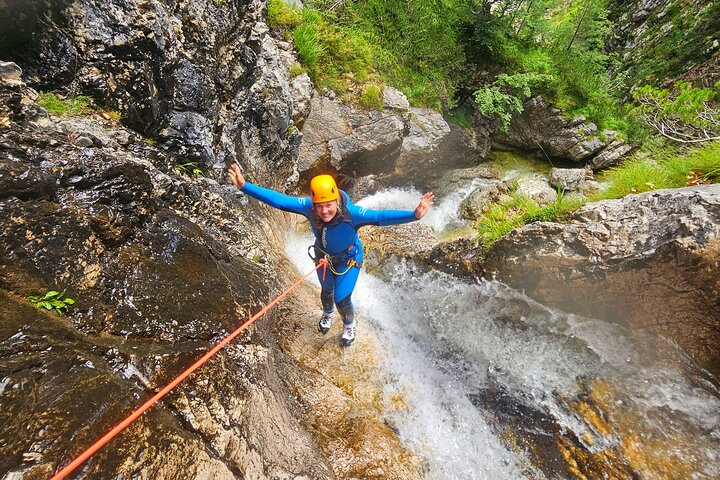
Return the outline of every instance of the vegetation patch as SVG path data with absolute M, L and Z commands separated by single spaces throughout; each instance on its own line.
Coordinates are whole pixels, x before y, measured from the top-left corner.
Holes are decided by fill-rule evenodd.
M 646 158 L 647 153 L 634 158 L 598 176 L 599 180 L 607 184 L 607 188 L 595 196 L 591 200 L 598 200 L 612 198 L 620 198 L 628 194 L 639 193 L 662 188 L 677 188 L 702 184 L 720 183 L 720 140 L 701 148 L 692 150 L 680 155 L 669 152 L 654 154 L 657 158 L 653 160 Z
M 39 308 L 52 311 L 61 316 L 66 312 L 68 307 L 74 304 L 75 300 L 69 297 L 64 296 L 65 292 L 49 291 L 45 294 L 40 296 L 31 295 L 26 298 L 33 303 Z
M 68 97 L 64 97 L 58 94 L 50 92 L 41 92 L 38 96 L 36 103 L 50 113 L 57 116 L 82 116 L 92 114 L 96 109 L 93 100 L 89 97 L 80 95 Z
M 198 162 L 186 162 L 188 163 L 176 164 L 175 169 L 180 173 L 188 175 L 198 175 L 203 176 L 203 173 L 199 166 Z
M 563 191 L 559 191 L 554 202 L 547 204 L 541 204 L 521 193 L 515 188 L 510 195 L 491 205 L 478 220 L 477 230 L 480 238 L 480 244 L 483 251 L 487 251 L 496 241 L 516 228 L 529 223 L 541 221 L 546 222 L 565 222 L 569 220 L 571 214 L 582 206 L 583 202 L 578 199 L 568 199 Z
M 371 83 L 363 86 L 359 99 L 359 101 L 362 106 L 368 109 L 379 110 L 383 110 L 383 98 L 381 88 L 377 84 Z
M 36 101 L 38 105 L 46 110 L 51 114 L 57 116 L 87 116 L 93 114 L 98 114 L 103 118 L 115 122 L 119 122 L 121 118 L 121 114 L 114 110 L 110 110 L 99 108 L 90 97 L 81 95 L 71 96 L 67 97 L 53 92 L 40 92 Z

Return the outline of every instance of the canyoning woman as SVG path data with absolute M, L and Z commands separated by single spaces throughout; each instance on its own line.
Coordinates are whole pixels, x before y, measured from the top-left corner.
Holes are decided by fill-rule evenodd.
M 318 175 L 310 181 L 310 197 L 293 197 L 247 182 L 237 164 L 233 164 L 228 172 L 231 182 L 246 194 L 275 208 L 305 216 L 310 222 L 315 238 L 313 257 L 317 260 L 324 257 L 328 259 L 330 268 L 324 273 L 319 269 L 318 276 L 321 286 L 322 314 L 318 324 L 319 333 L 326 334 L 331 326 L 336 305 L 343 320 L 344 328 L 341 338 L 342 346 L 349 346 L 355 340 L 356 324 L 351 296 L 358 278 L 363 259 L 363 247 L 357 232 L 360 227 L 368 225 L 388 226 L 405 223 L 421 219 L 433 203 L 434 194 L 430 192 L 423 195 L 415 210 L 372 210 L 360 207 L 352 203 L 347 193 L 339 189 L 331 175 Z

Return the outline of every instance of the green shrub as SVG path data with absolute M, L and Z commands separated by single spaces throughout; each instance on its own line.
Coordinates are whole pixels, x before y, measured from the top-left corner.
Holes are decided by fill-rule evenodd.
M 493 83 L 476 91 L 474 97 L 480 112 L 486 115 L 499 117 L 502 123 L 501 131 L 507 132 L 513 114 L 523 112 L 523 101 L 531 96 L 533 89 L 552 82 L 554 78 L 546 74 L 532 73 L 521 73 L 512 75 L 502 74 L 498 75 Z

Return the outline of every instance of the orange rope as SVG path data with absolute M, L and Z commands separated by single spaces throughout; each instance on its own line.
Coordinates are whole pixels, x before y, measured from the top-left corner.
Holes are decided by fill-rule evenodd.
M 212 356 L 224 347 L 249 326 L 298 286 L 321 266 L 325 269 L 327 261 L 321 259 L 314 269 L 298 280 L 286 290 L 274 299 L 262 309 L 216 345 L 198 360 L 126 418 L 61 470 L 49 480 L 59 480 L 63 479 L 142 414 L 168 393 L 183 380 L 205 363 Z

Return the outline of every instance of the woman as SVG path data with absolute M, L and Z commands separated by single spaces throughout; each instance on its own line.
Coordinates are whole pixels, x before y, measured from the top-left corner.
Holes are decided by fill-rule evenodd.
M 321 286 L 321 300 L 323 312 L 318 324 L 318 329 L 323 335 L 328 332 L 332 324 L 335 305 L 339 311 L 345 327 L 340 340 L 343 346 L 351 346 L 356 334 L 356 325 L 351 295 L 356 284 L 363 258 L 363 247 L 356 230 L 365 225 L 385 226 L 405 223 L 421 219 L 433 203 L 434 195 L 431 191 L 422 196 L 419 204 L 414 211 L 388 210 L 370 210 L 354 205 L 346 193 L 338 189 L 334 179 L 329 175 L 320 175 L 313 178 L 310 184 L 310 197 L 291 197 L 246 181 L 238 165 L 234 163 L 228 172 L 229 178 L 235 186 L 250 196 L 281 210 L 303 215 L 309 219 L 316 239 L 314 249 L 318 258 L 327 256 L 331 267 L 324 273 L 318 270 L 318 276 Z

